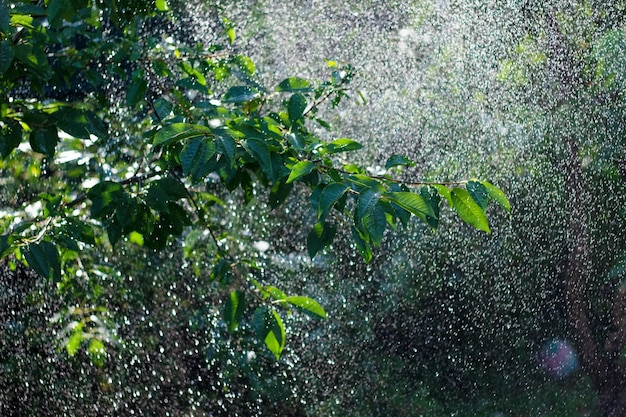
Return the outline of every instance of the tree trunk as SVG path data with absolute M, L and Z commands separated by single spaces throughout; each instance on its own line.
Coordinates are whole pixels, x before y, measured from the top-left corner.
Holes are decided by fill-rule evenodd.
M 618 300 L 621 294 L 623 303 L 616 303 L 613 314 L 614 333 L 608 338 L 603 347 L 598 345 L 590 320 L 591 303 L 588 292 L 589 280 L 593 273 L 590 250 L 591 240 L 587 219 L 589 202 L 586 196 L 582 169 L 578 154 L 578 143 L 574 133 L 563 138 L 567 153 L 564 169 L 566 186 L 567 204 L 569 215 L 567 237 L 568 256 L 563 285 L 566 297 L 566 307 L 574 337 L 574 343 L 578 350 L 583 369 L 587 372 L 597 390 L 600 412 L 605 417 L 626 417 L 626 369 L 620 360 L 620 350 L 626 345 L 626 288 L 623 293 L 617 292 Z M 582 78 L 582 69 L 573 55 L 572 47 L 563 37 L 554 14 L 549 12 L 545 16 L 548 29 L 550 47 L 552 55 L 551 72 L 559 84 L 558 93 L 559 105 L 570 102 L 576 102 L 577 89 L 584 85 Z
M 600 348 L 596 342 L 590 322 L 590 303 L 587 291 L 592 270 L 590 254 L 590 238 L 587 220 L 587 205 L 581 167 L 578 156 L 578 150 L 576 140 L 568 137 L 568 159 L 565 165 L 566 181 L 569 214 L 568 231 L 568 258 L 564 283 L 568 315 L 574 334 L 574 342 L 578 349 L 583 367 L 590 377 L 597 390 L 600 410 L 604 417 L 626 417 L 626 376 L 622 367 L 618 362 L 621 343 L 612 344 L 607 340 L 606 348 L 615 345 L 614 352 Z M 614 323 L 616 327 L 624 321 L 624 311 L 617 308 L 614 312 Z

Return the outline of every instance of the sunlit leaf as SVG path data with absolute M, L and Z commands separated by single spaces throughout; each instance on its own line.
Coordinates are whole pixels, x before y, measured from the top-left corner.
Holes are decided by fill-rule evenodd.
M 353 140 L 346 138 L 340 138 L 335 140 L 334 140 L 326 145 L 326 152 L 330 154 L 342 152 L 358 150 L 364 147 L 359 143 Z
M 391 201 L 425 221 L 426 221 L 426 217 L 436 217 L 431 205 L 427 203 L 425 199 L 421 195 L 410 192 L 392 192 L 386 195 Z
M 512 209 L 509 201 L 504 192 L 497 187 L 490 183 L 486 181 L 481 181 L 482 185 L 486 188 L 488 196 L 494 201 L 502 207 L 508 212 Z
M 156 132 L 153 142 L 154 145 L 166 145 L 170 143 L 193 137 L 203 136 L 211 134 L 211 130 L 204 126 L 185 123 L 174 123 L 163 127 L 163 128 Z
M 69 356 L 72 357 L 77 353 L 79 349 L 83 339 L 83 323 L 78 323 L 74 328 L 70 336 L 65 345 L 66 350 Z
M 252 326 L 255 330 L 259 339 L 264 342 L 266 346 L 274 355 L 277 360 L 279 360 L 286 343 L 285 329 L 282 320 L 275 310 L 264 307 L 260 307 L 256 309 L 252 319 Z
M 292 168 L 291 172 L 286 182 L 288 184 L 292 182 L 301 177 L 310 173 L 314 170 L 316 166 L 313 162 L 306 160 L 297 162 Z
M 246 304 L 245 299 L 245 293 L 240 290 L 232 291 L 226 301 L 223 314 L 224 315 L 224 319 L 229 329 L 232 333 L 238 326 L 243 316 Z
M 104 344 L 100 339 L 96 338 L 92 338 L 89 344 L 88 351 L 89 356 L 91 361 L 96 367 L 101 368 L 104 366 L 106 359 L 106 352 Z
M 267 320 L 269 322 L 267 327 L 269 329 L 264 340 L 266 346 L 274 355 L 277 361 L 279 360 L 286 343 L 286 337 L 284 325 L 279 315 L 275 310 L 271 310 L 271 314 Z
M 316 301 L 310 298 L 303 296 L 290 296 L 286 298 L 287 302 L 314 316 L 322 318 L 326 318 L 327 317 L 326 313 L 320 304 Z
M 165 12 L 169 10 L 169 8 L 168 4 L 166 0 L 156 0 L 156 4 L 155 4 L 158 11 Z
M 453 207 L 457 212 L 462 220 L 471 225 L 477 229 L 490 233 L 487 219 L 484 210 L 476 203 L 467 190 L 460 188 L 454 188 L 451 192 L 451 198 L 453 203 Z
M 298 77 L 294 77 L 292 78 L 288 78 L 284 80 L 277 86 L 276 91 L 283 92 L 308 92 L 312 91 L 312 87 L 310 83 L 306 80 Z

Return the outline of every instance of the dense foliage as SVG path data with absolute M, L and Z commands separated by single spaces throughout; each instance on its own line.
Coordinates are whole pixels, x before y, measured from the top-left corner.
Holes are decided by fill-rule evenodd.
M 66 326 L 65 350 L 72 357 L 85 345 L 94 365 L 104 367 L 107 345 L 114 339 L 102 316 L 108 309 L 98 301 L 103 290 L 94 275 L 107 273 L 94 262 L 93 248 L 112 253 L 128 242 L 156 252 L 191 240 L 202 230 L 212 241 L 212 248 L 201 255 L 210 258 L 211 269 L 194 271 L 197 275 L 231 288 L 223 306 L 223 318 L 230 332 L 236 331 L 248 304 L 257 306 L 250 321 L 261 339 L 278 360 L 285 345 L 285 328 L 278 309 L 296 308 L 318 317 L 327 316 L 321 305 L 304 295 L 287 295 L 276 286 L 263 283 L 254 272 L 259 266 L 238 252 L 239 236 L 219 220 L 226 206 L 224 190 L 240 193 L 246 205 L 259 193 L 265 194 L 271 210 L 283 204 L 295 186 L 310 189 L 314 224 L 307 238 L 308 253 L 313 258 L 333 241 L 337 226 L 350 228 L 357 251 L 370 262 L 373 248 L 381 244 L 386 228 L 406 227 L 413 215 L 436 230 L 442 197 L 464 220 L 479 230 L 490 232 L 485 212 L 490 199 L 510 211 L 508 200 L 500 190 L 487 181 L 474 180 L 447 184 L 395 180 L 392 171 L 415 164 L 405 157 L 393 154 L 385 164 L 386 173 L 375 175 L 342 159 L 345 154 L 362 148 L 358 142 L 344 137 L 325 142 L 311 128 L 312 123 L 329 130 L 330 125 L 318 116 L 318 106 L 328 101 L 335 107 L 348 96 L 349 83 L 355 75 L 353 68 L 328 61 L 330 80 L 316 84 L 300 78 L 287 78 L 271 89 L 259 84 L 254 63 L 248 57 L 228 51 L 236 33 L 226 21 L 223 45 L 189 45 L 168 35 L 171 15 L 165 2 L 140 4 L 135 2 L 56 1 L 36 4 L 17 2 L 2 5 L 0 60 L 2 107 L 2 174 L 15 193 L 4 205 L 0 250 L 13 266 L 20 261 L 58 285 L 61 297 L 77 298 L 58 320 Z M 128 291 L 122 278 L 117 291 Z

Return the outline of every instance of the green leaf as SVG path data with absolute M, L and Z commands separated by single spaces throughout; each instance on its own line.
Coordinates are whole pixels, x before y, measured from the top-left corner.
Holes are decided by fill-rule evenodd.
M 337 230 L 335 226 L 331 224 L 323 222 L 318 222 L 309 233 L 307 239 L 307 247 L 308 253 L 311 258 L 314 258 L 319 251 L 330 244 L 333 240 Z
M 168 4 L 166 0 L 156 0 L 156 9 L 161 12 L 165 12 L 170 10 Z
M 104 181 L 97 184 L 88 191 L 87 196 L 92 202 L 91 211 L 92 218 L 102 218 L 114 212 L 116 207 L 116 204 L 123 198 L 124 192 L 122 185 L 114 182 Z
M 245 299 L 245 293 L 240 290 L 230 292 L 228 299 L 226 301 L 223 314 L 225 322 L 228 326 L 229 331 L 232 332 L 236 329 L 243 316 L 246 304 Z
M 79 349 L 83 339 L 83 323 L 81 322 L 76 325 L 73 330 L 71 335 L 67 341 L 65 345 L 66 350 L 69 356 L 72 357 L 77 353 Z
M 90 138 L 90 132 L 87 127 L 89 122 L 84 111 L 69 107 L 62 108 L 53 115 L 56 122 L 57 127 L 75 138 L 88 139 Z
M 278 288 L 274 286 L 266 286 L 264 287 L 263 288 L 263 292 L 268 294 L 275 300 L 285 300 L 287 297 L 285 293 L 281 290 Z
M 375 204 L 361 219 L 361 223 L 371 242 L 375 245 L 380 245 L 385 231 L 387 222 L 384 209 L 378 199 Z
M 225 16 L 222 20 L 224 25 L 225 32 L 228 38 L 231 45 L 234 43 L 236 36 L 236 32 L 234 28 L 232 23 Z
M 48 128 L 42 128 L 31 131 L 29 139 L 29 143 L 34 151 L 45 155 L 49 158 L 53 158 L 59 138 L 56 127 L 50 127 Z
M 332 208 L 337 202 L 346 192 L 350 188 L 347 184 L 343 183 L 333 183 L 328 185 L 321 191 L 318 202 L 317 209 L 318 217 L 318 221 L 323 222 Z
M 274 169 L 272 165 L 272 161 L 270 151 L 268 146 L 264 140 L 257 138 L 252 137 L 247 139 L 244 143 L 244 146 L 248 152 L 259 164 L 262 169 L 265 173 L 270 179 L 275 180 L 274 175 Z
M 60 28 L 63 23 L 63 19 L 68 12 L 73 11 L 69 0 L 50 0 L 47 7 L 48 15 L 48 22 L 52 28 Z
M 11 154 L 13 150 L 19 146 L 22 140 L 22 134 L 23 132 L 21 124 L 17 121 L 13 119 L 6 119 L 5 122 L 6 126 L 0 133 L 0 153 L 4 159 Z
M 29 244 L 24 251 L 24 257 L 28 263 L 29 266 L 41 276 L 48 279 L 52 279 L 59 282 L 61 278 L 61 269 L 59 253 L 55 245 L 46 241 L 42 241 L 44 242 Z
M 421 195 L 410 192 L 393 192 L 386 195 L 391 201 L 406 210 L 412 213 L 418 217 L 424 222 L 428 223 L 428 217 L 432 217 L 433 219 L 437 219 L 432 207 Z
M 353 226 L 352 229 L 352 235 L 358 251 L 361 255 L 367 264 L 371 261 L 373 257 L 370 245 L 364 238 L 362 234 L 357 228 Z
M 313 162 L 306 160 L 297 163 L 292 167 L 291 172 L 286 182 L 288 184 L 301 177 L 310 173 L 314 170 L 316 166 Z
M 166 145 L 170 143 L 193 137 L 211 135 L 211 130 L 205 126 L 182 123 L 174 123 L 163 127 L 163 128 L 156 132 L 153 142 L 154 146 L 161 145 Z
M 488 196 L 508 212 L 510 212 L 511 208 L 510 203 L 504 192 L 497 187 L 490 183 L 486 181 L 481 181 L 482 185 L 486 188 Z
M 266 335 L 264 341 L 266 346 L 274 355 L 277 360 L 279 360 L 286 343 L 286 337 L 284 325 L 279 315 L 275 310 L 271 310 L 271 314 L 267 320 L 269 322 L 267 326 L 269 330 Z
M 466 189 L 474 201 L 480 206 L 482 210 L 485 210 L 488 204 L 489 200 L 488 193 L 486 187 L 481 183 L 477 181 L 471 180 L 466 185 Z
M 62 231 L 69 236 L 75 239 L 92 245 L 96 243 L 95 240 L 95 236 L 93 228 L 88 224 L 82 221 L 75 217 L 67 217 L 66 220 L 66 224 L 62 226 Z
M 323 318 L 327 317 L 326 313 L 320 304 L 316 301 L 310 298 L 303 296 L 290 296 L 286 298 L 287 302 L 297 307 L 305 312 L 318 317 Z
M 270 310 L 266 307 L 260 307 L 255 310 L 252 321 L 252 325 L 256 332 L 259 339 L 263 341 L 268 349 L 273 353 L 278 361 L 285 345 L 286 339 L 284 326 L 280 317 L 274 309 Z
M 361 191 L 359 195 L 355 211 L 355 223 L 359 224 L 366 215 L 370 214 L 370 212 L 374 210 L 374 208 L 380 199 L 381 193 L 370 188 L 366 188 Z
M 236 86 L 230 88 L 225 94 L 222 99 L 223 102 L 228 103 L 242 103 L 250 101 L 260 96 L 259 92 L 247 86 Z
M 168 176 L 153 182 L 152 183 L 145 198 L 145 202 L 153 209 L 160 212 L 167 212 L 170 207 L 167 203 L 187 197 L 187 192 L 185 186 L 180 181 Z
M 225 129 L 221 128 L 213 130 L 213 131 L 217 148 L 220 152 L 225 155 L 232 166 L 235 159 L 236 143 L 231 134 Z
M 34 29 L 34 27 L 32 23 L 33 21 L 33 17 L 28 15 L 29 14 L 13 14 L 11 17 L 11 25 L 17 27 L 22 26 L 30 29 Z M 25 11 L 24 13 L 30 13 L 26 11 Z M 38 9 L 41 10 L 43 9 Z
M 8 40 L 4 40 L 0 42 L 0 75 L 3 75 L 10 67 L 14 57 L 14 53 L 12 44 Z
M 404 156 L 395 154 L 388 158 L 385 165 L 385 169 L 387 169 L 391 168 L 395 166 L 414 166 L 417 164 Z
M 100 339 L 96 338 L 92 338 L 88 348 L 88 353 L 92 363 L 98 368 L 102 368 L 104 366 L 106 359 L 106 352 L 104 344 Z
M 184 175 L 190 176 L 191 181 L 194 183 L 198 181 L 210 173 L 209 170 L 212 166 L 207 162 L 216 154 L 216 148 L 214 143 L 203 138 L 194 138 L 185 146 L 181 154 L 181 163 Z
M 249 76 L 255 75 L 256 71 L 256 67 L 253 61 L 248 57 L 244 55 L 238 55 L 235 57 L 235 61 L 239 67 L 240 68 Z
M 292 78 L 288 78 L 284 80 L 277 86 L 276 91 L 283 92 L 309 92 L 313 90 L 311 84 L 307 80 L 300 78 L 294 77 Z
M 172 103 L 162 98 L 159 98 L 152 103 L 155 112 L 159 120 L 163 120 L 167 118 L 171 113 L 174 107 Z
M 297 93 L 292 95 L 289 100 L 287 105 L 289 118 L 292 124 L 301 119 L 305 110 L 307 106 L 307 102 L 305 97 L 301 94 Z
M 290 192 L 293 187 L 293 184 L 287 184 L 282 181 L 276 181 L 272 186 L 270 191 L 269 200 L 270 208 L 274 209 L 281 205 L 287 198 Z
M 13 249 L 12 247 L 13 237 L 10 235 L 0 235 L 0 259 L 4 258 L 6 256 L 11 253 L 12 253 Z
M 11 35 L 10 17 L 8 4 L 4 2 L 0 2 L 0 32 L 2 32 L 6 35 Z
M 490 233 L 487 219 L 484 210 L 476 203 L 467 190 L 460 188 L 454 188 L 451 192 L 451 198 L 453 203 L 453 207 L 457 212 L 463 221 L 471 225 L 477 229 Z
M 448 203 L 451 208 L 453 204 L 451 197 L 451 192 L 449 188 L 443 185 L 439 184 L 434 184 L 429 186 L 435 189 L 436 189 L 440 196 L 442 196 Z
M 147 81 L 143 78 L 144 76 L 143 71 L 136 71 L 133 75 L 132 81 L 130 83 L 126 92 L 126 103 L 129 107 L 133 107 L 145 99 L 148 88 Z
M 340 138 L 331 142 L 326 145 L 326 152 L 330 154 L 342 152 L 358 150 L 364 147 L 359 143 L 353 140 L 346 138 Z
M 433 229 L 437 229 L 440 210 L 440 204 L 441 198 L 435 189 L 434 189 L 429 186 L 425 186 L 420 189 L 420 195 L 432 209 L 433 216 L 426 216 L 425 220 L 428 225 Z

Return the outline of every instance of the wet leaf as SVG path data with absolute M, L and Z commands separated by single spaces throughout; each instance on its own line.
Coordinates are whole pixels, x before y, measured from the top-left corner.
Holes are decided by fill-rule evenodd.
M 208 163 L 210 158 L 214 156 L 216 152 L 216 148 L 214 143 L 204 138 L 198 138 L 196 137 L 189 142 L 184 148 L 181 154 L 181 163 L 184 175 L 188 175 L 193 183 L 197 182 L 210 173 L 211 166 Z
M 305 110 L 307 106 L 307 102 L 305 97 L 301 94 L 293 94 L 290 98 L 288 102 L 288 112 L 289 118 L 292 124 L 301 119 Z
M 0 42 L 0 75 L 3 75 L 10 67 L 13 60 L 14 55 L 13 46 L 8 40 L 4 40 Z
M 489 201 L 488 194 L 486 187 L 481 183 L 477 181 L 471 180 L 466 185 L 466 189 L 472 198 L 481 208 L 481 209 L 485 210 Z
M 31 131 L 29 139 L 29 142 L 33 151 L 43 154 L 50 158 L 54 156 L 59 139 L 56 127 L 49 127 L 47 128 L 41 128 Z
M 502 207 L 509 213 L 511 209 L 510 203 L 504 192 L 497 187 L 490 183 L 486 181 L 481 181 L 482 185 L 486 188 L 487 193 L 490 198 Z
M 460 188 L 454 188 L 451 192 L 451 198 L 453 203 L 453 207 L 457 212 L 462 220 L 471 225 L 477 229 L 490 233 L 487 219 L 484 210 L 476 203 L 467 190 Z
M 303 176 L 307 175 L 312 172 L 316 168 L 315 164 L 310 161 L 304 160 L 306 161 L 300 161 L 291 168 L 291 172 L 286 182 L 288 184 Z
M 175 123 L 173 124 L 167 125 L 157 131 L 154 137 L 153 143 L 155 146 L 159 145 L 164 146 L 171 143 L 194 137 L 203 136 L 211 134 L 211 130 L 204 126 L 185 123 Z
M 308 253 L 311 258 L 314 258 L 319 251 L 330 244 L 333 240 L 337 230 L 334 225 L 324 222 L 318 222 L 309 233 L 307 239 L 307 247 Z
M 6 125 L 5 128 L 0 131 L 0 153 L 4 159 L 11 154 L 13 150 L 19 146 L 22 140 L 22 136 L 23 132 L 21 124 L 17 121 L 13 119 L 7 119 L 4 121 Z
M 71 335 L 67 341 L 65 345 L 66 350 L 69 356 L 71 357 L 75 356 L 79 349 L 83 339 L 83 323 L 78 323 L 74 328 Z
M 92 338 L 89 344 L 88 351 L 89 356 L 91 361 L 97 368 L 101 368 L 104 366 L 106 359 L 106 350 L 104 344 L 100 339 L 96 338 Z
M 288 78 L 284 80 L 277 86 L 276 91 L 283 92 L 308 92 L 312 91 L 312 87 L 310 83 L 306 80 L 301 78 L 295 77 L 291 77 L 293 78 Z
M 385 169 L 388 169 L 397 166 L 416 166 L 415 162 L 412 161 L 406 157 L 401 155 L 392 155 L 392 156 L 388 158 L 385 165 Z
M 327 317 L 326 313 L 320 304 L 316 301 L 310 298 L 303 296 L 290 296 L 286 298 L 287 302 L 297 307 L 307 313 L 314 316 L 322 318 L 326 318 Z
M 245 293 L 240 290 L 230 292 L 228 299 L 226 301 L 223 314 L 224 315 L 224 319 L 228 327 L 230 332 L 233 332 L 237 327 L 243 316 L 246 304 L 245 297 Z
M 225 94 L 222 99 L 223 102 L 228 103 L 242 103 L 250 101 L 260 96 L 258 92 L 247 86 L 236 86 L 230 88 Z
M 421 219 L 426 222 L 428 217 L 437 218 L 434 213 L 431 205 L 427 203 L 425 199 L 421 195 L 410 192 L 392 192 L 385 195 L 391 200 L 391 201 L 406 210 L 417 216 Z
M 61 267 L 59 254 L 55 245 L 46 241 L 42 241 L 44 242 L 29 244 L 23 252 L 25 258 L 29 266 L 41 276 L 48 279 L 52 279 L 55 281 L 60 281 L 61 277 Z
M 364 147 L 359 143 L 353 140 L 346 138 L 340 138 L 335 140 L 334 140 L 326 145 L 326 152 L 330 154 L 351 151 L 358 150 Z
M 333 183 L 328 185 L 321 191 L 318 202 L 317 211 L 318 216 L 318 220 L 323 222 L 326 218 L 328 214 L 337 201 L 344 195 L 349 188 L 348 184 L 342 183 Z

